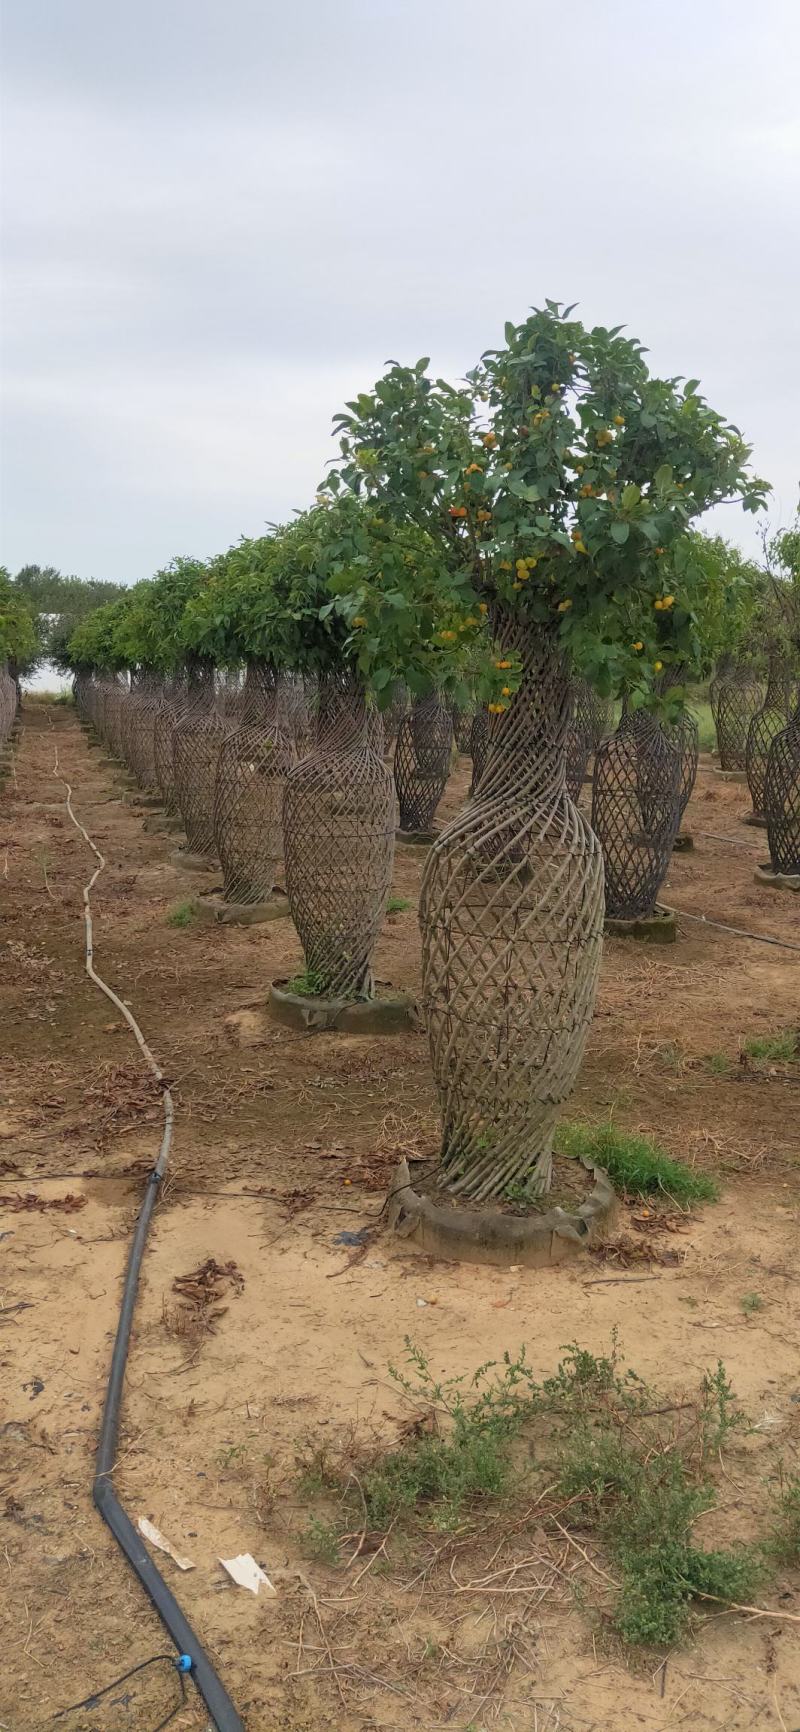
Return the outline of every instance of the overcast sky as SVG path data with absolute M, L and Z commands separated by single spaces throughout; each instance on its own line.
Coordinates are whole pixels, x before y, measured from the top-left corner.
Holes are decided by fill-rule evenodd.
M 653 371 L 699 376 L 711 404 L 735 421 L 755 447 L 756 466 L 775 486 L 774 522 L 794 512 L 800 468 L 796 432 L 800 390 L 800 0 L 425 0 L 135 0 L 3 0 L 3 397 L 0 561 L 52 563 L 68 572 L 135 581 L 179 553 L 209 554 L 308 503 L 331 453 L 330 419 L 343 400 L 373 382 L 387 360 L 431 355 L 437 369 L 458 375 L 502 335 L 503 322 L 549 296 L 577 302 L 587 322 L 623 323 L 649 347 Z M 727 533 L 752 547 L 753 525 L 736 506 L 716 515 Z

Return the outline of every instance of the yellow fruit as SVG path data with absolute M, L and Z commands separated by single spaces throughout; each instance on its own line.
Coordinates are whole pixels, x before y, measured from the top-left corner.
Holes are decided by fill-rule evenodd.
M 512 695 L 510 686 L 504 686 L 502 689 L 502 696 L 508 696 Z
M 642 641 L 637 641 L 632 644 L 634 651 L 640 652 L 644 647 Z
M 490 446 L 496 442 L 497 435 L 493 432 L 488 432 L 482 436 L 483 442 L 485 445 Z
M 657 599 L 654 603 L 654 607 L 656 611 L 661 611 L 663 608 L 663 600 Z
M 510 561 L 505 560 L 500 562 L 499 563 L 499 569 L 505 571 L 509 571 L 513 568 Z
M 668 595 L 663 600 L 662 606 L 664 610 L 669 610 L 674 604 L 676 598 L 672 595 Z
M 521 584 L 530 580 L 530 574 L 528 570 L 524 568 L 518 570 L 517 581 Z
M 480 522 L 490 521 L 492 515 L 490 511 L 483 508 L 476 513 L 477 519 Z
M 511 586 L 513 591 L 519 591 L 522 587 L 521 581 L 516 581 Z
M 360 615 L 353 618 L 353 625 L 357 627 L 363 627 L 367 625 L 367 621 L 366 617 Z
M 574 542 L 575 551 L 583 555 L 587 554 L 587 549 L 582 539 L 579 539 Z
M 495 667 L 501 670 L 504 670 L 510 668 L 512 664 L 510 659 L 505 658 L 495 662 Z
M 653 663 L 654 672 L 660 672 L 663 667 L 662 661 L 658 660 Z
M 454 640 L 456 635 L 455 631 L 447 629 L 449 630 L 442 630 L 439 635 L 443 641 L 450 641 Z
M 471 615 L 465 619 L 464 624 L 465 627 L 470 627 L 474 626 L 478 623 L 476 617 Z
M 484 616 L 488 611 L 488 605 L 484 601 L 479 604 L 479 612 Z
M 568 598 L 562 601 L 558 605 L 558 611 L 563 613 L 572 608 L 573 604 L 572 600 Z
M 480 466 L 473 462 L 465 470 L 465 474 L 469 475 L 473 473 L 482 473 L 481 466 Z
M 624 416 L 618 415 L 613 418 L 615 426 L 622 427 L 625 425 Z

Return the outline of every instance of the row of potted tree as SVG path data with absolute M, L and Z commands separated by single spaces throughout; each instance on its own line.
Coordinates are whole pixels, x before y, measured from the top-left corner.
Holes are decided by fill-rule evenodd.
M 533 1197 L 550 1186 L 552 1135 L 581 1063 L 599 969 L 605 904 L 603 853 L 611 887 L 635 854 L 637 883 L 671 850 L 697 742 L 685 717 L 685 680 L 703 661 L 699 622 L 709 587 L 693 522 L 712 505 L 735 497 L 755 511 L 766 497 L 740 433 L 707 406 L 694 380 L 652 378 L 640 345 L 617 330 L 587 329 L 565 308 L 548 301 L 487 352 L 461 386 L 431 377 L 427 361 L 395 366 L 336 417 L 340 452 L 311 508 L 290 525 L 202 565 L 182 559 L 82 626 L 70 646 L 79 695 L 90 706 L 119 706 L 117 668 L 133 670 L 127 709 L 153 714 L 153 774 L 168 801 L 171 772 L 191 848 L 197 845 L 210 782 L 200 760 L 214 758 L 212 831 L 227 800 L 235 809 L 256 761 L 281 786 L 287 886 L 312 994 L 366 998 L 372 989 L 372 959 L 391 880 L 396 802 L 381 735 L 402 681 L 413 705 L 398 727 L 424 770 L 432 716 L 474 706 L 472 797 L 430 843 L 421 890 L 422 1005 L 442 1112 L 442 1182 L 483 1204 L 520 1185 Z M 599 750 L 591 826 L 567 787 L 568 745 L 576 730 L 575 686 L 580 679 L 602 704 L 623 693 L 625 713 L 615 738 Z M 159 734 L 172 734 L 171 769 L 159 770 Z M 633 788 L 636 808 L 620 816 L 621 792 Z M 308 741 L 308 692 L 314 692 L 314 733 Z

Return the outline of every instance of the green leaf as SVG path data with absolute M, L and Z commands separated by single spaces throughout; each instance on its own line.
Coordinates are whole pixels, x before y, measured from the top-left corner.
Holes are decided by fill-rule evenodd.
M 628 539 L 630 531 L 630 527 L 627 523 L 619 522 L 612 522 L 610 531 L 612 539 L 620 546 L 624 545 Z
M 661 490 L 671 485 L 673 478 L 673 470 L 672 465 L 666 463 L 659 466 L 655 473 L 654 478 L 655 485 Z

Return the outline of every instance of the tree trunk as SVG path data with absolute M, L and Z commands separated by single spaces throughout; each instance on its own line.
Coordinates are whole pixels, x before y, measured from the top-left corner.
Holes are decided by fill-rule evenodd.
M 217 860 L 214 836 L 214 798 L 217 763 L 220 749 L 227 730 L 217 710 L 213 664 L 205 660 L 190 667 L 186 710 L 175 726 L 172 741 L 174 776 L 177 799 L 186 834 L 189 851 L 213 863 Z
M 303 947 L 310 995 L 338 998 L 370 998 L 373 993 L 372 958 L 383 921 L 392 878 L 395 800 L 391 776 L 382 759 L 380 739 L 370 727 L 364 688 L 349 671 L 319 681 L 317 746 L 287 776 L 283 812 L 286 883 L 292 917 Z
M 435 692 L 416 700 L 399 725 L 394 762 L 394 777 L 399 803 L 399 827 L 404 833 L 429 832 L 449 776 L 453 741 L 452 715 Z
M 269 900 L 282 859 L 282 808 L 286 777 L 296 761 L 293 738 L 287 727 L 285 708 L 281 702 L 285 682 L 266 662 L 255 660 L 248 663 L 240 706 L 241 723 L 222 742 L 217 767 L 214 806 L 214 835 L 223 870 L 225 900 L 231 903 L 251 905 Z
M 422 1000 L 443 1120 L 441 1183 L 479 1201 L 502 1197 L 510 1184 L 525 1186 L 530 1195 L 545 1193 L 551 1184 L 553 1136 L 560 1112 L 575 1083 L 591 1018 L 602 947 L 603 871 L 597 840 L 565 791 L 565 752 L 570 703 L 567 667 L 557 644 L 549 635 L 498 609 L 493 624 L 503 649 L 522 658 L 522 681 L 506 712 L 490 719 L 488 755 L 473 799 L 441 833 L 428 857 L 420 901 L 423 954 Z
M 787 668 L 774 654 L 769 660 L 767 688 L 763 704 L 753 717 L 748 728 L 746 747 L 746 771 L 754 815 L 763 819 L 765 804 L 765 786 L 768 760 L 773 740 L 787 725 L 791 711 L 790 682 Z
M 787 727 L 775 736 L 770 750 L 765 781 L 764 807 L 772 868 L 776 872 L 794 876 L 800 874 L 800 704 L 798 704 Z
M 675 744 L 670 741 L 656 718 L 643 710 L 626 712 L 615 735 L 601 746 L 595 760 L 591 822 L 601 844 L 605 866 L 605 903 L 607 917 L 626 920 L 641 919 L 653 913 L 659 889 L 668 869 L 681 818 L 681 760 Z

